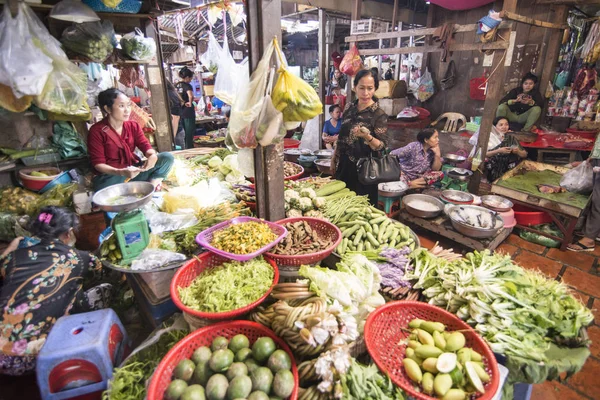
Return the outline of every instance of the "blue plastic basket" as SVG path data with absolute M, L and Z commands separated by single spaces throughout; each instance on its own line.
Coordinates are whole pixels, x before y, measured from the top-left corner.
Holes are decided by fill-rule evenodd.
M 63 172 L 43 187 L 39 192 L 41 194 L 45 193 L 54 187 L 59 184 L 67 184 L 77 180 L 77 175 L 75 170 L 71 170 Z
M 142 1 L 134 0 L 123 0 L 117 7 L 113 8 L 108 7 L 100 0 L 83 0 L 83 3 L 87 5 L 97 12 L 127 13 L 134 14 L 138 13 L 140 10 L 142 5 Z

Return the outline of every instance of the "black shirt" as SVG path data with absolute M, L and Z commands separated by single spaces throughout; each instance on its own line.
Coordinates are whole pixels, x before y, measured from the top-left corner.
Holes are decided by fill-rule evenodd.
M 519 102 L 513 104 L 508 106 L 510 110 L 514 113 L 519 115 L 527 111 L 533 107 L 536 106 L 543 108 L 544 104 L 544 100 L 540 93 L 537 89 L 533 89 L 531 92 L 527 93 L 533 99 L 534 103 L 533 105 L 526 104 Z M 516 100 L 518 96 L 524 92 L 522 87 L 518 87 L 511 90 L 500 102 L 500 104 L 506 103 L 510 100 Z
M 193 93 L 193 87 L 188 83 L 181 81 L 176 86 L 179 94 L 186 104 L 188 102 L 192 103 L 193 99 L 190 99 L 187 92 L 190 91 Z M 195 118 L 195 112 L 194 107 L 188 107 L 182 106 L 181 118 Z

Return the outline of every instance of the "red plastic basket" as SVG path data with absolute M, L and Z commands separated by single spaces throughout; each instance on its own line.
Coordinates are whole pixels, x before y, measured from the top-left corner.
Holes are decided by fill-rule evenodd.
M 165 356 L 160 363 L 152 376 L 148 390 L 147 400 L 163 400 L 164 393 L 171 381 L 173 371 L 178 363 L 185 358 L 190 358 L 195 350 L 201 346 L 210 346 L 214 338 L 218 336 L 222 336 L 229 339 L 238 334 L 243 334 L 247 336 L 251 344 L 259 338 L 264 336 L 272 338 L 278 347 L 288 353 L 292 361 L 292 367 L 291 371 L 294 377 L 295 385 L 293 392 L 288 399 L 295 400 L 298 398 L 299 381 L 297 366 L 292 352 L 285 342 L 277 336 L 269 329 L 258 323 L 240 320 L 220 323 L 199 329 L 191 333 L 176 344 Z
M 188 307 L 180 300 L 178 287 L 188 287 L 205 269 L 213 267 L 217 267 L 231 260 L 219 256 L 213 253 L 207 252 L 200 255 L 196 258 L 187 262 L 176 272 L 171 281 L 170 290 L 171 297 L 176 306 L 185 313 L 197 318 L 209 320 L 229 320 L 237 318 L 251 311 L 265 300 L 272 290 L 274 285 L 278 283 L 279 277 L 279 271 L 275 262 L 267 257 L 264 258 L 272 267 L 274 271 L 273 283 L 269 289 L 256 301 L 244 307 L 232 311 L 215 313 L 202 312 Z
M 198 244 L 211 252 L 224 257 L 238 261 L 247 261 L 260 255 L 278 244 L 287 234 L 287 230 L 282 226 L 275 223 L 252 217 L 237 217 L 218 224 L 199 233 L 196 237 L 196 241 Z M 246 223 L 247 222 L 256 222 L 266 224 L 277 237 L 275 240 L 254 252 L 246 254 L 236 254 L 227 252 L 216 248 L 211 245 L 213 234 L 217 231 L 225 228 L 232 224 Z
M 482 101 L 486 99 L 486 83 L 488 78 L 481 76 L 483 77 L 478 77 L 470 79 L 470 95 L 471 99 L 478 100 L 482 100 Z
M 274 260 L 278 265 L 289 266 L 297 266 L 314 264 L 328 257 L 339 244 L 342 239 L 342 234 L 338 227 L 323 219 L 307 217 L 292 217 L 275 222 L 280 225 L 302 221 L 306 221 L 312 229 L 317 231 L 319 237 L 326 239 L 331 239 L 335 242 L 331 246 L 324 250 L 314 253 L 299 255 L 285 255 L 268 252 L 264 254 Z
M 284 138 L 284 149 L 297 148 L 299 148 L 301 141 L 294 139 L 288 138 Z
M 426 303 L 411 301 L 395 301 L 387 304 L 377 309 L 369 315 L 364 330 L 364 334 L 368 351 L 375 362 L 383 372 L 389 374 L 393 382 L 404 390 L 411 397 L 421 400 L 434 400 L 435 398 L 424 394 L 416 390 L 414 382 L 406 375 L 402 362 L 405 356 L 407 344 L 398 345 L 399 342 L 405 340 L 411 334 L 407 324 L 413 319 L 417 318 L 444 323 L 449 331 L 462 330 L 466 340 L 466 345 L 481 354 L 484 358 L 485 369 L 491 376 L 491 381 L 484 385 L 485 393 L 475 399 L 480 400 L 491 400 L 499 389 L 500 377 L 497 362 L 490 348 L 480 336 L 468 325 L 452 314 L 440 308 Z

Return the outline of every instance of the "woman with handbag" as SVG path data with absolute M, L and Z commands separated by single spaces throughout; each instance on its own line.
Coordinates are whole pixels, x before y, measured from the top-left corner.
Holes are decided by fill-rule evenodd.
M 410 143 L 404 147 L 392 151 L 391 154 L 398 157 L 402 172 L 399 178 L 414 189 L 421 189 L 431 185 L 443 179 L 444 175 L 440 170 L 443 163 L 439 146 L 439 132 L 433 128 L 427 128 L 418 133 L 417 137 L 417 141 Z
M 196 129 L 196 116 L 194 103 L 193 88 L 190 83 L 192 80 L 194 75 L 192 71 L 185 66 L 179 73 L 181 80 L 176 86 L 179 94 L 184 101 L 182 108 L 181 114 L 180 114 L 183 127 L 185 131 L 185 148 L 188 149 L 195 147 L 193 141 Z
M 153 149 L 138 123 L 134 121 L 129 121 L 131 110 L 131 101 L 126 95 L 117 89 L 111 88 L 100 93 L 98 97 L 98 104 L 106 118 L 90 127 L 88 137 L 88 152 L 92 168 L 95 174 L 92 183 L 94 191 L 130 180 L 135 181 L 148 181 L 158 188 L 161 184 L 162 180 L 168 176 L 175 159 L 171 153 L 158 153 Z M 143 162 L 134 152 L 136 146 L 147 159 Z
M 378 190 L 377 184 L 363 184 L 359 178 L 358 161 L 371 156 L 372 152 L 385 151 L 387 139 L 387 115 L 379 106 L 375 93 L 379 86 L 379 80 L 377 74 L 370 70 L 360 70 L 354 78 L 354 91 L 358 99 L 347 106 L 343 114 L 342 123 L 331 167 L 335 178 L 345 182 L 348 188 L 360 195 L 368 195 L 372 204 L 377 204 Z

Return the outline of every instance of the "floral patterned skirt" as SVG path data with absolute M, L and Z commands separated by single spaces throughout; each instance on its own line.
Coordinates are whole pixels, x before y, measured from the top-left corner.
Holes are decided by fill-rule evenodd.
M 36 362 L 36 356 L 11 356 L 0 354 L 0 374 L 5 375 L 15 376 L 19 376 L 35 372 Z

